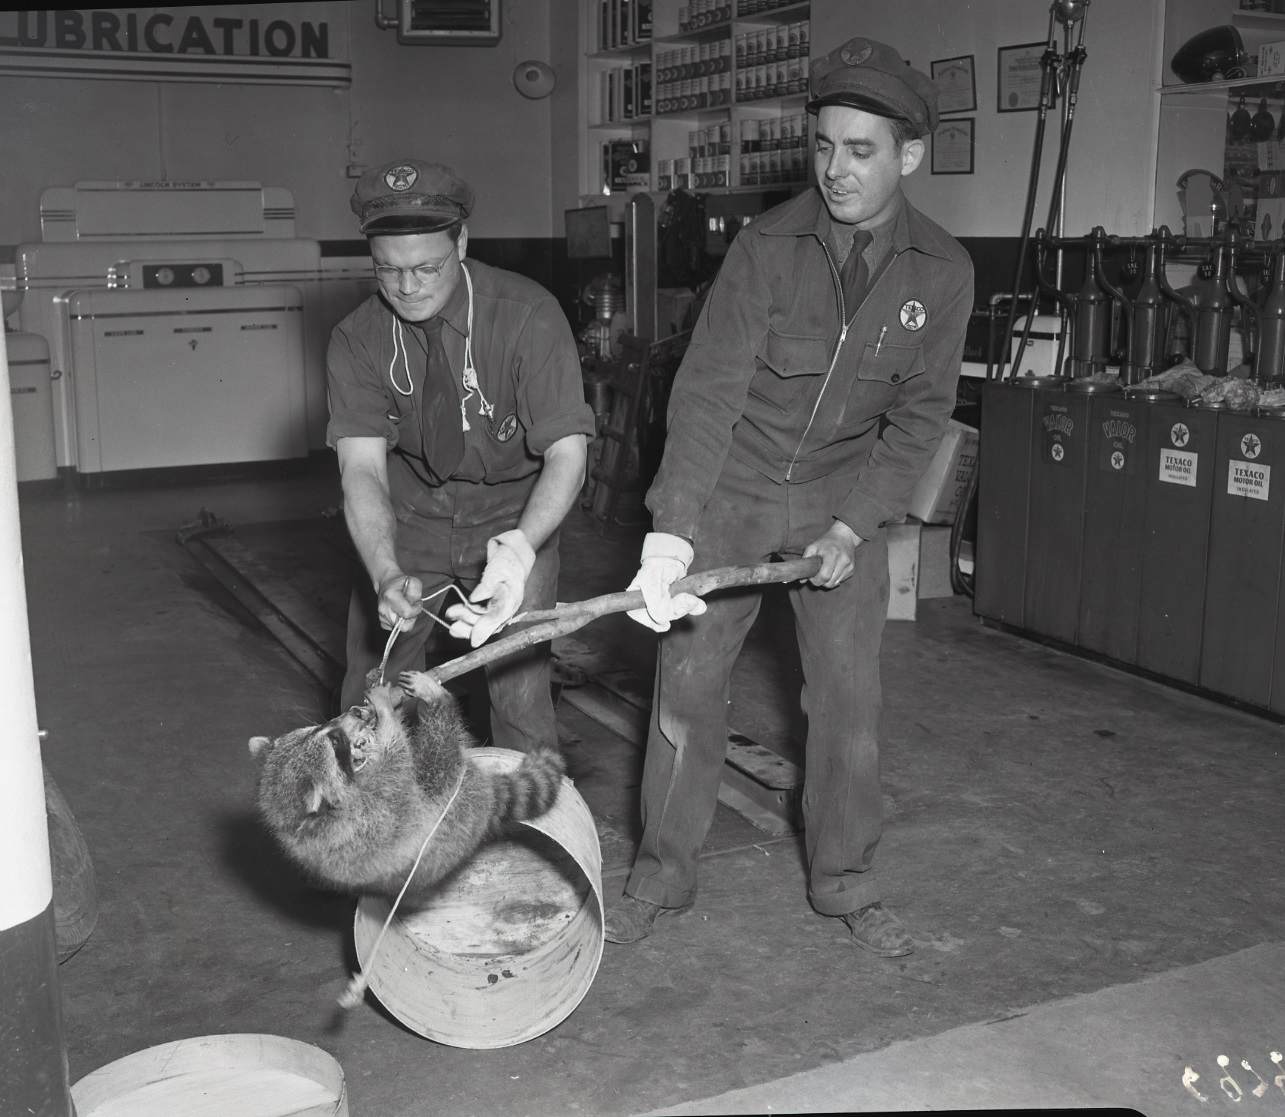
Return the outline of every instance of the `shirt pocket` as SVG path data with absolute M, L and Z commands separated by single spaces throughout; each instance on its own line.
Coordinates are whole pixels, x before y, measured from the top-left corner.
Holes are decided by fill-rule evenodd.
M 922 374 L 926 368 L 921 347 L 884 344 L 867 344 L 862 354 L 857 373 L 858 380 L 872 387 L 883 385 L 894 391 L 914 377 Z
M 838 430 L 845 434 L 866 429 L 870 423 L 895 406 L 905 385 L 924 373 L 926 368 L 921 347 L 868 343 L 863 350 L 846 404 L 838 421 Z
M 792 410 L 814 393 L 830 366 L 832 342 L 824 337 L 787 335 L 769 329 L 763 349 L 758 355 L 757 370 L 749 385 L 749 395 L 784 413 Z

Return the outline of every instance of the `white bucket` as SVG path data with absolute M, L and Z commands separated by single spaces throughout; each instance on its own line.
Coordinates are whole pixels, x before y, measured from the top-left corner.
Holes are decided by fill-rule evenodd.
M 348 1117 L 344 1073 L 335 1059 L 314 1046 L 271 1034 L 230 1034 L 193 1037 L 153 1047 L 117 1060 L 83 1077 L 71 1089 L 77 1117 L 230 1117 Z
M 366 897 L 358 903 L 354 928 L 356 952 L 372 991 L 388 1011 L 418 1035 L 460 1048 L 497 1048 L 518 1044 L 543 1034 L 565 1019 L 588 993 L 602 956 L 604 920 L 599 839 L 592 815 L 569 779 L 564 778 L 555 804 L 542 817 L 523 824 L 519 835 L 485 845 L 466 865 L 446 880 L 425 907 L 394 917 L 369 968 L 367 961 L 390 908 L 388 900 Z M 494 770 L 512 770 L 521 762 L 522 753 L 484 746 L 469 751 L 475 763 Z

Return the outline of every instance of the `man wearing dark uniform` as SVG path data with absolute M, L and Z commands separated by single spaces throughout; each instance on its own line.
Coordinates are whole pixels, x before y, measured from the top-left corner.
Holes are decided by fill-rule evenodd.
M 402 623 L 385 672 L 390 680 L 406 668 L 422 669 L 431 622 L 421 612 L 446 610 L 453 634 L 479 646 L 520 610 L 553 607 L 558 573 L 557 530 L 584 483 L 587 439 L 594 433 L 594 415 L 585 401 L 577 349 L 567 319 L 549 291 L 525 277 L 466 259 L 473 190 L 447 166 L 405 158 L 367 172 L 358 182 L 350 203 L 369 242 L 379 290 L 337 325 L 327 356 L 330 414 L 327 441 L 337 451 L 347 526 L 369 579 L 353 588 L 348 619 L 347 665 L 340 698 L 345 707 L 363 701 L 368 671 L 377 666 L 393 624 Z M 487 670 L 493 745 L 521 750 L 556 739 L 546 646 L 492 664 Z M 453 582 L 462 587 L 472 605 L 453 604 L 440 591 Z
M 759 607 L 756 591 L 716 594 L 707 602 L 668 589 L 694 562 L 697 570 L 803 555 L 822 559 L 818 574 L 790 590 L 804 678 L 802 705 L 807 718 L 803 804 L 809 900 L 814 910 L 841 923 L 857 944 L 884 957 L 909 953 L 914 940 L 883 900 L 872 862 L 882 826 L 878 738 L 881 703 L 878 654 L 888 601 L 886 524 L 904 517 L 914 484 L 927 468 L 952 413 L 973 292 L 971 261 L 955 239 L 905 201 L 900 181 L 919 167 L 938 114 L 935 86 L 885 44 L 856 37 L 812 64 L 809 111 L 816 113 L 814 162 L 818 185 L 754 219 L 734 240 L 704 306 L 672 388 L 665 455 L 646 502 L 654 518 L 634 583 L 648 603 L 634 618 L 660 631 L 690 615 L 660 640 L 655 698 L 643 773 L 641 843 L 622 899 L 607 912 L 606 936 L 612 942 L 633 942 L 649 934 L 658 915 L 686 910 L 695 900 L 698 857 L 715 810 L 727 744 L 726 709 L 731 671 Z

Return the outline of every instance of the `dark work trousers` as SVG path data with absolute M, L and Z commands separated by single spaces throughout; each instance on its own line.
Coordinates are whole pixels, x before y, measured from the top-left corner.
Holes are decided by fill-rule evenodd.
M 803 801 L 809 901 L 819 914 L 844 915 L 881 899 L 871 862 L 883 828 L 878 743 L 881 695 L 878 658 L 889 593 L 886 537 L 883 531 L 857 548 L 853 576 L 832 590 L 795 582 L 789 589 L 804 678 L 801 701 L 807 724 Z M 731 671 L 760 607 L 761 590 L 745 589 L 711 593 L 706 614 L 677 621 L 659 640 L 658 667 L 642 785 L 642 839 L 625 892 L 665 907 L 680 907 L 696 897 L 698 857 L 715 812 L 727 744 L 727 713 Z M 797 556 L 827 530 L 852 477 L 776 485 L 730 458 L 697 528 L 691 571 Z
M 530 478 L 496 485 L 454 482 L 416 492 L 414 502 L 395 499 L 397 560 L 404 571 L 421 579 L 425 596 L 454 581 L 467 596 L 478 583 L 485 565 L 487 540 L 515 526 L 535 480 Z M 537 746 L 556 747 L 557 738 L 547 643 L 491 663 L 485 669 L 491 708 L 491 745 L 526 752 Z M 347 636 L 347 666 L 340 696 L 343 710 L 364 701 L 367 672 L 377 667 L 390 632 L 379 626 L 376 595 L 365 577 L 355 584 L 350 600 Z M 454 656 L 469 652 L 468 643 L 450 638 L 430 617 L 421 613 L 412 631 L 400 633 L 394 642 L 384 678 L 394 683 L 401 670 L 424 670 L 428 640 L 448 646 Z M 559 568 L 557 533 L 538 550 L 519 611 L 554 607 Z M 438 617 L 460 598 L 452 591 L 424 603 Z

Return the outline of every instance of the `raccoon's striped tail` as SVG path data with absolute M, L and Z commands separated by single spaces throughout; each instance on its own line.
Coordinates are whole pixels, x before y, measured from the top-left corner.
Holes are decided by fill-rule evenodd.
M 565 768 L 565 761 L 558 749 L 542 748 L 526 754 L 517 769 L 505 775 L 498 788 L 497 814 L 505 821 L 522 821 L 537 818 L 548 810 L 557 798 Z

